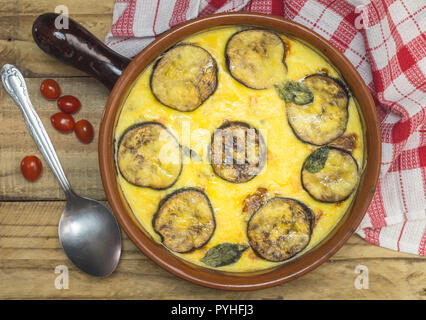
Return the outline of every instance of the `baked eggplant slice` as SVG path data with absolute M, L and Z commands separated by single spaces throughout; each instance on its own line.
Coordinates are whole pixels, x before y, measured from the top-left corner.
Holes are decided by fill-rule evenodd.
M 303 188 L 315 199 L 322 202 L 340 202 L 346 200 L 356 188 L 359 182 L 360 176 L 357 163 L 351 154 L 341 149 L 325 146 L 317 149 L 307 157 L 303 165 L 301 176 Z
M 289 124 L 298 138 L 303 141 L 315 145 L 324 145 L 334 140 L 340 136 L 345 132 L 348 119 L 348 105 L 349 97 L 345 87 L 338 81 L 324 74 L 315 74 L 305 77 L 301 84 L 312 92 L 313 98 L 310 102 L 308 93 L 300 96 L 309 103 L 298 103 L 297 100 L 286 102 L 286 111 Z
M 281 82 L 287 73 L 285 62 L 285 45 L 282 39 L 275 33 L 271 31 L 260 29 L 247 29 L 235 33 L 228 41 L 225 51 L 225 58 L 227 67 L 231 75 L 238 81 L 249 88 L 256 89 L 265 89 L 271 87 L 276 83 Z
M 269 200 L 253 214 L 247 225 L 247 233 L 250 245 L 255 253 L 264 259 L 275 262 L 283 261 L 292 257 L 305 248 L 310 241 L 314 217 L 311 210 L 304 204 L 299 201 L 293 199 L 280 197 L 276 197 Z
M 182 169 L 182 152 L 178 141 L 174 135 L 165 127 L 161 124 L 156 122 L 145 122 L 131 127 L 124 132 L 119 141 L 118 145 L 117 160 L 120 173 L 131 184 L 142 187 L 148 187 L 154 189 L 165 189 L 170 187 L 177 181 Z
M 183 112 L 192 111 L 199 107 L 216 89 L 218 79 L 216 62 L 208 51 L 194 44 L 179 44 L 166 52 L 155 64 L 152 72 L 150 81 L 151 91 L 158 101 L 169 107 Z
M 209 153 L 211 164 L 214 172 L 223 179 L 235 183 L 241 183 L 246 182 L 254 178 L 262 169 L 266 161 L 266 145 L 260 133 L 255 128 L 244 122 L 227 122 L 215 130 L 212 136 Z
M 172 193 L 162 200 L 156 213 L 153 218 L 153 228 L 159 234 L 164 245 L 171 250 L 180 253 L 186 253 L 202 247 L 209 241 L 215 230 L 215 220 L 213 210 L 207 195 L 198 189 L 192 188 L 180 189 Z

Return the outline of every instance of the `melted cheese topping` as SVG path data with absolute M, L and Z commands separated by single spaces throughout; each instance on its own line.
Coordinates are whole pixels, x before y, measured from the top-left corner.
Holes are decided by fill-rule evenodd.
M 159 202 L 170 193 L 181 188 L 198 188 L 204 191 L 209 198 L 214 211 L 216 222 L 216 229 L 211 239 L 204 247 L 189 253 L 181 254 L 173 253 L 185 260 L 206 267 L 200 260 L 210 248 L 225 242 L 247 245 L 247 218 L 243 212 L 244 200 L 249 194 L 253 194 L 259 187 L 268 189 L 271 194 L 297 199 L 307 205 L 319 219 L 314 227 L 310 243 L 298 256 L 318 244 L 334 227 L 351 205 L 354 194 L 342 203 L 322 203 L 315 200 L 302 188 L 300 176 L 303 163 L 306 158 L 316 147 L 302 142 L 295 135 L 287 122 L 285 102 L 279 98 L 274 88 L 259 90 L 250 89 L 236 81 L 226 70 L 224 51 L 228 39 L 241 28 L 237 27 L 228 27 L 206 31 L 187 38 L 184 42 L 197 44 L 208 51 L 216 60 L 218 67 L 218 86 L 214 94 L 210 97 L 196 110 L 191 112 L 180 112 L 162 105 L 152 94 L 149 82 L 152 69 L 152 64 L 138 78 L 122 108 L 115 130 L 116 142 L 127 128 L 138 123 L 149 121 L 157 121 L 167 127 L 179 140 L 182 145 L 189 146 L 203 161 L 198 161 L 185 157 L 182 172 L 176 183 L 169 189 L 159 191 L 131 185 L 119 174 L 118 179 L 123 193 L 140 225 L 155 241 L 160 242 L 160 237 L 153 231 L 152 218 L 158 208 Z M 223 124 L 225 120 L 246 122 L 258 129 L 266 141 L 267 147 L 267 163 L 257 177 L 245 183 L 236 184 L 226 181 L 215 175 L 208 161 L 208 148 L 213 131 Z M 315 51 L 300 41 L 280 35 L 287 45 L 286 63 L 288 68 L 287 79 L 296 81 L 308 75 L 326 70 L 331 77 L 342 78 L 328 61 Z M 356 149 L 352 153 L 361 169 L 364 164 L 364 152 L 362 123 L 355 100 L 351 96 L 348 110 L 349 116 L 345 134 L 354 134 L 358 137 Z M 238 272 L 259 270 L 274 267 L 282 263 L 269 262 L 259 257 L 249 247 L 236 263 L 218 268 L 225 271 Z

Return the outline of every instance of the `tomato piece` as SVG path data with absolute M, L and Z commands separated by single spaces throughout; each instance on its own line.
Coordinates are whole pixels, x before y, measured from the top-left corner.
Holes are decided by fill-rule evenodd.
M 68 114 L 60 112 L 51 116 L 50 120 L 54 128 L 61 132 L 68 133 L 68 132 L 72 132 L 74 130 L 75 122 L 72 116 Z
M 85 143 L 89 143 L 93 140 L 94 136 L 94 130 L 92 124 L 87 120 L 82 119 L 84 120 L 79 120 L 75 125 L 75 132 L 77 137 L 81 142 Z
M 65 113 L 70 114 L 76 113 L 79 109 L 80 109 L 81 105 L 80 101 L 75 97 L 71 95 L 66 95 L 61 97 L 57 100 L 57 104 L 60 110 Z
M 41 83 L 40 90 L 41 93 L 46 99 L 51 100 L 56 100 L 60 95 L 60 89 L 59 85 L 55 80 L 51 79 L 46 79 Z
M 39 158 L 35 156 L 31 155 L 33 156 L 25 156 L 21 162 L 20 169 L 21 167 L 21 172 L 25 179 L 29 181 L 34 181 L 38 179 L 41 174 L 42 170 L 42 164 Z

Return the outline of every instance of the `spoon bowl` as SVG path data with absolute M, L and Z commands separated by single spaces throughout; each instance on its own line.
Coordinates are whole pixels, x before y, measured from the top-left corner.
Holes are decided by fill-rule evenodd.
M 68 258 L 80 269 L 93 276 L 100 277 L 108 276 L 114 271 L 119 261 L 121 249 L 121 239 L 116 220 L 107 207 L 97 201 L 79 196 L 74 193 L 68 197 L 67 203 L 60 220 L 58 229 L 60 242 Z

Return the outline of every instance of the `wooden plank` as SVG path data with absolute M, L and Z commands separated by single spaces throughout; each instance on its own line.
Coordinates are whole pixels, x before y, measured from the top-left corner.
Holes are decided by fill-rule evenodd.
M 63 134 L 55 130 L 50 123 L 50 116 L 59 111 L 55 102 L 45 100 L 38 91 L 42 79 L 26 79 L 26 80 L 31 99 L 54 145 L 69 180 L 77 193 L 101 200 L 106 200 L 101 182 L 99 170 L 97 148 L 97 139 L 101 117 L 109 92 L 103 85 L 92 79 L 87 78 L 57 79 L 61 87 L 63 94 L 72 94 L 79 98 L 82 104 L 81 110 L 73 116 L 76 120 L 87 119 L 92 123 L 95 129 L 95 139 L 89 144 L 83 144 L 76 137 L 74 133 L 68 134 Z M 46 162 L 44 161 L 31 137 L 18 108 L 4 90 L 0 90 L 0 156 L 0 200 L 36 200 L 48 199 L 53 200 L 64 199 L 64 195 Z M 31 183 L 25 180 L 20 173 L 20 162 L 24 156 L 31 154 L 39 156 L 43 164 L 43 173 L 38 181 Z
M 83 76 L 83 73 L 71 67 L 66 66 L 55 59 L 48 56 L 37 47 L 33 40 L 31 32 L 34 20 L 42 13 L 55 11 L 56 6 L 65 4 L 68 8 L 70 17 L 80 23 L 102 41 L 111 27 L 112 19 L 113 1 L 87 1 L 83 0 L 55 1 L 42 0 L 42 1 L 21 0 L 19 1 L 5 2 L 4 6 L 0 9 L 0 65 L 7 63 L 12 63 L 16 65 L 26 77 L 64 76 Z
M 9 41 L 5 40 L 0 40 L 0 64 L 3 65 L 7 63 L 15 65 L 22 73 L 26 77 L 44 78 L 59 77 L 86 77 L 86 74 L 70 66 L 66 65 L 47 55 L 38 48 L 34 42 L 14 40 Z
M 315 270 L 294 281 L 277 287 L 251 292 L 228 292 L 201 287 L 180 279 L 165 271 L 153 263 L 139 251 L 123 233 L 123 253 L 119 266 L 113 275 L 104 279 L 91 278 L 76 269 L 66 258 L 60 246 L 57 236 L 57 225 L 64 203 L 59 201 L 47 202 L 0 202 L 0 299 L 15 298 L 67 298 L 170 299 L 397 299 L 426 299 L 426 258 L 418 256 L 400 253 L 371 245 L 354 235 L 343 248 L 327 262 Z M 69 269 L 69 290 L 57 290 L 53 284 L 57 276 L 54 272 L 57 265 L 66 265 Z M 355 268 L 360 265 L 368 267 L 369 275 L 369 289 L 355 289 L 354 282 L 356 277 Z
M 18 13 L 20 15 L 38 15 L 47 12 L 54 12 L 55 8 L 60 5 L 64 5 L 68 7 L 70 15 L 75 14 L 89 14 L 96 15 L 97 13 L 102 14 L 112 14 L 114 2 L 113 0 L 102 1 L 78 0 L 40 0 L 36 1 L 32 0 L 23 0 L 9 1 L 1 0 L 0 16 L 7 16 Z
M 39 15 L 38 13 L 34 13 L 26 15 L 19 14 L 3 16 L 0 12 L 0 40 L 16 40 L 29 42 L 33 42 L 32 30 L 32 26 L 35 20 Z M 110 29 L 112 21 L 111 13 L 100 13 L 96 15 L 96 19 L 93 19 L 93 15 L 77 13 L 69 16 L 82 25 L 97 37 L 102 40 L 103 40 L 107 33 Z

